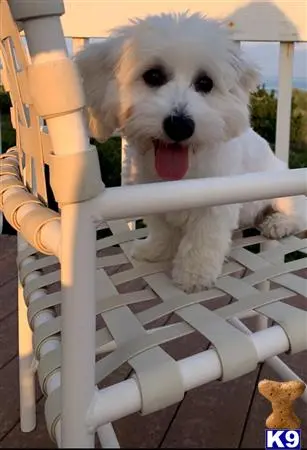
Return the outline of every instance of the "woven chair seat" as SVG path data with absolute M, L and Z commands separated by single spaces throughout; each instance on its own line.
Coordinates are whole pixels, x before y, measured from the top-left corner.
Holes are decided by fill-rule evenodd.
M 266 249 L 267 239 L 260 235 L 242 238 L 242 230 L 235 231 L 231 253 L 214 288 L 197 293 L 186 294 L 174 285 L 169 274 L 170 262 L 152 263 L 142 263 L 134 260 L 129 256 L 133 239 L 146 237 L 147 229 L 130 230 L 127 221 L 119 220 L 104 224 L 103 230 L 107 236 L 97 240 L 97 280 L 96 383 L 101 386 L 127 363 L 138 381 L 142 398 L 142 414 L 148 414 L 181 400 L 186 389 L 183 384 L 172 341 L 184 342 L 185 337 L 194 333 L 201 336 L 202 350 L 214 349 L 220 361 L 221 371 L 217 378 L 224 381 L 236 378 L 254 370 L 261 361 L 249 336 L 253 333 L 239 320 L 252 310 L 270 319 L 273 324 L 277 324 L 285 331 L 289 344 L 289 353 L 293 354 L 307 349 L 307 302 L 297 304 L 297 294 L 306 296 L 306 281 L 303 271 L 307 269 L 307 239 L 301 236 L 293 236 L 283 239 Z M 45 341 L 61 337 L 61 298 L 59 266 L 55 257 L 38 254 L 32 246 L 19 254 L 20 275 L 24 288 L 26 302 L 30 295 L 38 289 L 46 289 L 46 294 L 28 305 L 28 319 L 32 328 L 35 317 L 47 309 L 56 311 L 54 318 L 34 330 L 34 349 L 41 389 L 46 396 L 48 378 L 61 368 L 61 347 L 41 357 L 40 349 Z M 59 393 L 56 389 L 46 400 L 47 423 L 53 440 L 55 426 L 60 417 L 61 406 Z M 42 275 L 24 284 L 30 274 L 38 269 Z M 266 291 L 260 290 L 265 282 L 270 282 L 272 288 Z M 22 266 L 22 261 L 33 256 L 37 259 Z M 292 252 L 300 252 L 301 259 L 291 259 Z M 261 250 L 255 253 L 255 248 L 259 243 Z

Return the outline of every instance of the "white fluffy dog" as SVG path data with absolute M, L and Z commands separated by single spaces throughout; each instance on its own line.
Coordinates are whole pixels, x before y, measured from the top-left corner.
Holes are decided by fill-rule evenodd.
M 125 174 L 127 183 L 142 183 L 193 178 L 225 176 L 249 172 L 287 170 L 286 165 L 275 157 L 267 142 L 252 130 L 249 123 L 249 91 L 255 88 L 258 82 L 258 70 L 248 61 L 222 24 L 204 18 L 199 14 L 166 14 L 133 20 L 131 24 L 114 30 L 106 40 L 89 46 L 77 55 L 76 60 L 83 80 L 88 109 L 88 119 L 91 135 L 100 140 L 108 139 L 115 129 L 119 128 L 129 143 L 127 154 L 132 164 L 132 174 Z M 303 227 L 303 219 L 298 212 L 304 210 L 304 204 L 298 205 L 300 199 L 286 198 L 240 205 L 209 207 L 146 217 L 149 233 L 148 239 L 136 241 L 133 254 L 136 259 L 155 261 L 172 258 L 173 264 L 172 274 L 174 282 L 189 293 L 211 286 L 221 273 L 223 261 L 229 250 L 233 231 L 240 225 L 257 224 L 265 235 L 271 238 L 280 238 L 295 232 Z

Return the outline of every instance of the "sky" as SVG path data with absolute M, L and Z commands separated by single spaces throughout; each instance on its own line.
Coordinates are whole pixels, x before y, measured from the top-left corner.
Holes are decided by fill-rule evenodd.
M 278 74 L 279 43 L 265 43 L 249 42 L 241 44 L 243 48 L 260 67 L 264 78 L 269 77 L 276 77 Z M 307 80 L 307 43 L 300 43 L 296 44 L 295 43 L 294 58 L 293 77 L 306 78 Z

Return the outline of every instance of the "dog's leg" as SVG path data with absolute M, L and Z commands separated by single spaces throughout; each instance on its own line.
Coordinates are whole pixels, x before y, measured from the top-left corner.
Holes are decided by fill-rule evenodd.
M 300 231 L 305 227 L 307 222 L 306 201 L 304 197 L 300 196 L 291 198 L 290 197 L 273 200 L 272 204 L 265 209 L 260 216 L 260 221 L 258 218 L 259 227 L 263 235 L 271 239 L 279 239 L 296 233 Z
M 228 252 L 230 247 L 233 230 L 237 227 L 239 215 L 239 205 L 232 205 L 209 208 L 202 212 L 193 213 L 189 219 L 185 229 L 185 234 L 181 242 L 176 256 L 174 260 L 172 276 L 175 283 L 187 292 L 196 292 L 209 287 L 213 284 L 221 273 L 224 260 Z
M 294 217 L 285 215 L 284 213 L 278 212 L 275 211 L 265 217 L 263 221 L 259 226 L 260 229 L 263 235 L 271 239 L 280 239 L 289 235 L 297 233 L 300 229 L 299 225 L 297 221 Z
M 138 260 L 144 260 L 153 262 L 156 261 L 160 261 L 172 259 L 178 247 L 179 241 L 179 231 L 169 226 L 161 216 L 156 215 L 146 217 L 145 221 L 148 227 L 149 233 L 148 237 L 144 239 L 135 241 L 132 250 L 132 256 Z

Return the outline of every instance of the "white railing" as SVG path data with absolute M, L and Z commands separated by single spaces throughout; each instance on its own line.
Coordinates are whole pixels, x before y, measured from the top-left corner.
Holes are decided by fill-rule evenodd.
M 202 4 L 195 0 L 189 2 L 189 11 L 200 11 L 209 16 L 221 19 L 232 29 L 235 39 L 238 43 L 246 41 L 269 42 L 279 42 L 278 97 L 277 120 L 275 144 L 275 151 L 278 157 L 287 162 L 289 161 L 289 153 L 291 118 L 292 79 L 294 47 L 294 42 L 307 42 L 306 11 L 305 3 L 301 1 L 284 2 L 280 0 L 261 2 L 238 0 L 222 0 L 218 2 L 212 0 L 206 3 L 202 11 Z M 187 5 L 171 0 L 163 4 L 149 0 L 144 2 L 116 1 L 112 2 L 96 1 L 72 2 L 64 0 L 66 13 L 61 18 L 65 36 L 72 38 L 72 50 L 74 54 L 88 43 L 90 39 L 106 36 L 111 28 L 126 23 L 129 17 L 139 17 L 154 13 L 185 10 Z M 122 161 L 125 157 L 125 144 L 122 139 Z M 2 230 L 2 217 L 0 212 L 0 235 Z M 1 114 L 0 116 L 0 144 L 1 142 Z M 1 83 L 1 69 L 0 71 L 0 85 Z

